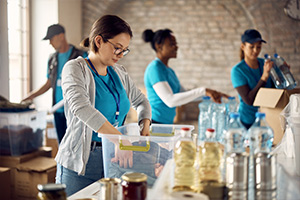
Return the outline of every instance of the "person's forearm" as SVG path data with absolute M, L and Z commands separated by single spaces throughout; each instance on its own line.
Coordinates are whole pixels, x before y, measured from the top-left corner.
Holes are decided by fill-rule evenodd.
M 49 78 L 46 83 L 43 86 L 36 90 L 29 93 L 29 94 L 25 99 L 24 97 L 23 101 L 29 100 L 33 100 L 34 98 L 43 94 L 50 89 L 51 85 Z
M 201 96 L 204 96 L 205 94 L 205 88 L 203 87 L 194 89 L 187 91 L 174 94 L 171 88 L 167 82 L 159 82 L 152 86 L 157 94 L 165 104 L 169 107 L 174 107 L 183 105 L 192 101 Z

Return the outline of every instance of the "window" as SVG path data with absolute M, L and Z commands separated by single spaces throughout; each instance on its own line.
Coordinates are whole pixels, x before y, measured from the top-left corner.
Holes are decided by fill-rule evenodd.
M 29 62 L 30 64 L 29 55 L 29 46 L 30 42 L 29 27 L 29 0 L 7 0 L 8 18 L 8 28 L 9 62 L 9 74 L 10 102 L 20 102 L 27 93 L 29 88 Z

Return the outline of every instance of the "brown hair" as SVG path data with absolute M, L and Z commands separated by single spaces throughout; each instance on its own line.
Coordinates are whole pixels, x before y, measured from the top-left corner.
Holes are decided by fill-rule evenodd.
M 245 57 L 244 52 L 241 47 L 239 52 L 240 60 L 243 60 Z
M 105 15 L 100 18 L 94 22 L 90 31 L 89 37 L 84 39 L 80 44 L 83 47 L 89 47 L 91 51 L 96 52 L 98 51 L 98 48 L 95 43 L 94 40 L 96 36 L 101 35 L 104 39 L 105 37 L 104 41 L 105 43 L 107 39 L 110 39 L 121 33 L 128 33 L 132 38 L 132 32 L 130 27 L 129 24 L 119 17 L 114 15 Z
M 239 57 L 240 55 L 240 60 L 243 60 L 245 57 L 244 52 L 240 46 Z M 245 43 L 241 43 L 244 44 L 245 46 Z

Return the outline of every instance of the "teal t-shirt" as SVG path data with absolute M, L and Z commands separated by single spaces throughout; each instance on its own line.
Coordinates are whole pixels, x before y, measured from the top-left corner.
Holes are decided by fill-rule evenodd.
M 178 78 L 173 70 L 165 65 L 164 64 L 160 59 L 157 58 L 154 60 L 148 65 L 146 70 L 144 74 L 144 82 L 147 92 L 147 97 L 148 97 L 152 112 L 152 119 L 158 122 L 165 124 L 173 124 L 173 121 L 176 114 L 176 107 L 171 107 L 173 108 L 168 107 L 158 96 L 153 88 L 153 85 L 159 82 L 167 81 L 171 88 L 174 94 L 180 92 L 180 83 Z
M 71 47 L 67 52 L 63 53 L 58 53 L 58 57 L 57 74 L 56 86 L 55 93 L 55 103 L 57 103 L 63 99 L 63 94 L 61 84 L 61 75 L 63 67 L 68 60 L 71 54 L 73 47 Z M 63 113 L 64 111 L 64 107 L 60 107 L 56 112 Z
M 262 76 L 264 63 L 264 59 L 260 58 L 258 58 L 259 65 L 259 69 L 253 69 L 248 66 L 244 60 L 243 60 L 234 66 L 231 71 L 231 79 L 233 87 L 236 88 L 247 84 L 251 91 L 257 84 Z M 239 104 L 239 109 L 240 117 L 241 121 L 247 124 L 251 124 L 254 122 L 255 118 L 255 114 L 258 110 L 258 108 L 259 107 L 246 104 L 242 99 L 240 95 L 239 94 L 240 106 Z M 271 88 L 272 86 L 271 78 L 269 78 L 265 86 L 267 88 Z
M 118 126 L 123 125 L 127 114 L 130 108 L 130 101 L 118 75 L 111 66 L 107 66 L 107 75 L 105 76 L 98 75 L 89 67 L 94 77 L 96 88 L 95 104 L 95 108 L 101 112 L 107 119 L 111 124 L 115 124 L 116 121 L 117 101 L 119 101 L 119 109 Z M 101 141 L 101 138 L 97 137 L 97 133 L 93 132 L 93 136 L 92 141 Z M 110 88 L 108 90 L 107 86 Z

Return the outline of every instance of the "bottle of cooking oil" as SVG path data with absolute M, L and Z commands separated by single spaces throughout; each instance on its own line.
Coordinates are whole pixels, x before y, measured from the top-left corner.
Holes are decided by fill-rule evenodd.
M 199 169 L 198 173 L 199 179 L 199 186 L 198 191 L 202 192 L 203 188 L 204 187 L 208 184 L 213 183 L 221 183 L 222 181 L 221 165 L 222 159 L 223 154 L 221 149 L 221 145 L 216 141 L 215 136 L 215 130 L 210 128 L 209 127 L 206 131 L 205 136 L 206 134 L 206 139 L 199 147 L 199 157 L 198 161 Z
M 174 175 L 174 185 L 173 190 L 174 192 L 181 191 L 190 191 L 195 192 L 196 190 L 195 184 L 196 174 L 195 168 L 196 152 L 196 147 L 191 137 L 191 130 L 188 128 L 182 128 L 181 131 L 181 137 L 177 143 L 176 143 L 174 151 L 175 168 Z

